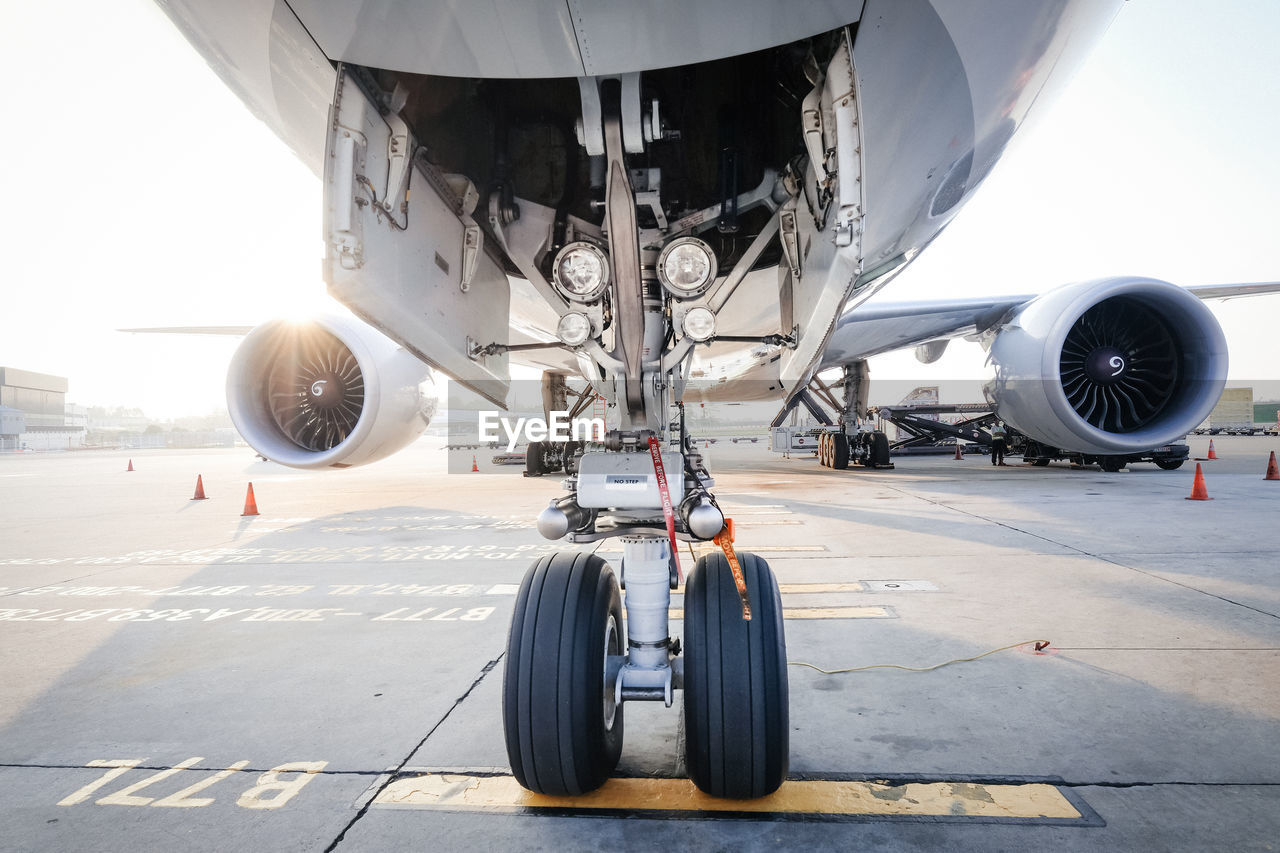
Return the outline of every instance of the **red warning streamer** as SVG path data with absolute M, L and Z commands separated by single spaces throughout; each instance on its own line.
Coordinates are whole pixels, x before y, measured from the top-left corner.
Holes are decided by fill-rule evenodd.
M 720 546 L 724 553 L 729 564 L 742 605 L 744 621 L 750 621 L 752 617 L 748 591 L 743 571 L 738 560 L 732 544 L 731 524 L 727 523 L 720 533 L 713 539 L 714 543 Z
M 654 465 L 657 483 L 659 489 L 666 528 L 670 544 L 672 557 L 675 563 L 678 582 L 684 582 L 683 574 L 680 566 L 675 533 L 675 525 L 674 512 L 667 479 L 661 456 L 661 447 L 657 438 L 651 436 L 648 441 L 649 450 Z

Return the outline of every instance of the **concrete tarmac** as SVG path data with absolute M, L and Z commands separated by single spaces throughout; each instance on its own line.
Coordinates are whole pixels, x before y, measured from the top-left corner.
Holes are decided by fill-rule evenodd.
M 1194 463 L 1169 473 L 1144 464 L 1116 474 L 1061 465 L 993 467 L 984 456 L 900 459 L 895 471 L 823 470 L 812 457 L 782 459 L 760 445 L 716 445 L 705 451 L 742 549 L 769 559 L 783 588 L 789 660 L 832 670 L 886 664 L 920 668 L 1035 639 L 1052 643 L 1043 654 L 1022 646 L 927 672 L 882 668 L 832 675 L 790 666 L 791 780 L 767 803 L 706 803 L 682 781 L 680 705 L 629 703 L 619 775 L 596 798 L 572 804 L 522 795 L 508 777 L 499 706 L 506 635 L 518 583 L 533 558 L 557 547 L 538 538 L 531 519 L 560 489 L 559 478 L 527 479 L 480 456 L 480 474 L 447 474 L 443 452 L 430 437 L 383 463 L 342 472 L 292 472 L 240 450 L 150 451 L 113 452 L 0 455 L 0 850 L 15 851 L 487 849 L 504 850 L 878 848 L 893 850 L 1276 850 L 1280 835 L 1280 483 L 1262 480 L 1272 437 L 1215 438 L 1218 460 L 1202 463 L 1212 502 L 1189 501 Z M 252 482 L 260 516 L 241 517 L 247 483 Z M 1208 439 L 1191 438 L 1193 456 L 1206 457 Z M 615 563 L 620 549 L 606 541 L 599 552 Z M 200 474 L 208 500 L 190 500 Z

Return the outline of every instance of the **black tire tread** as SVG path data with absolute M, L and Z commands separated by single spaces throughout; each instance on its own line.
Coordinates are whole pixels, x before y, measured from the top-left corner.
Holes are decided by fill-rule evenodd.
M 624 643 L 620 600 L 612 570 L 596 555 L 566 552 L 541 557 L 527 573 L 517 595 L 508 642 L 503 682 L 503 720 L 508 757 L 516 780 L 531 791 L 553 795 L 580 795 L 601 786 L 616 765 L 622 749 L 622 708 L 618 709 L 614 730 L 606 733 L 600 717 L 604 626 L 609 612 L 615 616 L 620 643 Z
M 848 436 L 842 433 L 838 433 L 833 436 L 832 463 L 832 467 L 837 470 L 846 470 L 849 466 L 851 453 Z
M 690 777 L 700 789 L 714 796 L 739 799 L 762 797 L 778 789 L 788 769 L 789 729 L 786 659 L 781 603 L 777 583 L 766 562 L 753 554 L 738 554 L 747 584 L 754 618 L 749 622 L 742 620 L 740 600 L 725 556 L 717 553 L 701 559 L 687 580 L 684 605 L 686 645 L 685 682 L 686 763 Z

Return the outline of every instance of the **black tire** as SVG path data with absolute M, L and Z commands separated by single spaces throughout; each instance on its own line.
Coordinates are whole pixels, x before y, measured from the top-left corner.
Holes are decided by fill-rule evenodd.
M 534 477 L 542 476 L 548 472 L 544 461 L 544 454 L 545 442 L 539 441 L 532 441 L 528 446 L 526 453 L 526 476 Z
M 1126 460 L 1121 457 L 1101 457 L 1099 464 L 1104 472 L 1113 473 L 1119 472 L 1126 464 Z
M 1042 458 L 1034 458 L 1031 460 L 1032 464 L 1038 467 L 1045 467 L 1049 465 L 1051 460 L 1048 458 L 1040 457 Z
M 789 755 L 789 724 L 787 667 L 782 609 L 777 583 L 766 561 L 752 554 L 738 554 L 752 606 L 752 620 L 743 621 L 740 599 L 725 555 L 716 553 L 700 559 L 687 579 L 684 599 L 685 659 L 684 693 L 685 755 L 689 776 L 699 789 L 713 796 L 738 799 L 763 797 L 777 790 L 787 775 Z
M 872 443 L 870 455 L 870 463 L 873 467 L 878 466 L 886 466 L 891 464 L 891 456 L 890 452 L 889 441 L 886 434 L 882 432 L 874 432 L 872 435 Z
M 849 438 L 843 434 L 833 434 L 832 465 L 833 469 L 844 470 L 849 467 L 850 455 Z
M 605 689 L 605 654 L 622 655 L 626 649 L 618 584 L 607 562 L 594 555 L 563 552 L 539 558 L 527 573 L 518 592 L 508 642 L 503 683 L 503 722 L 508 757 L 517 782 L 534 793 L 574 797 L 600 787 L 617 764 L 623 744 L 623 710 Z
M 1154 460 L 1156 465 L 1163 470 L 1175 470 L 1181 467 L 1185 460 L 1181 459 L 1157 459 L 1159 460 Z

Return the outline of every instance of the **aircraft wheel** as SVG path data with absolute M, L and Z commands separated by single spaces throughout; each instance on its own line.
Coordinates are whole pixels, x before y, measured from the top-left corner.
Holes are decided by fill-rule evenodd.
M 1031 460 L 1033 465 L 1040 467 L 1045 467 L 1049 465 L 1051 460 L 1049 458 L 1041 457 L 1039 458 L 1034 458 Z
M 687 579 L 684 601 L 685 652 L 684 703 L 687 769 L 696 787 L 713 796 L 738 799 L 757 798 L 774 792 L 784 780 L 788 769 L 789 733 L 787 665 L 781 602 L 777 582 L 766 561 L 750 553 L 738 553 L 748 589 L 753 619 L 745 622 L 732 572 L 724 555 L 717 553 L 701 558 Z
M 580 795 L 602 785 L 619 760 L 623 742 L 623 710 L 607 686 L 607 658 L 626 654 L 619 587 L 611 568 L 598 556 L 565 551 L 540 558 L 528 571 L 519 589 L 509 634 L 503 683 L 503 722 L 508 757 L 517 782 L 533 792 L 552 795 Z
M 891 464 L 891 457 L 889 443 L 886 433 L 881 432 L 874 432 L 872 435 L 872 443 L 870 455 L 871 466 L 886 465 Z
M 822 433 L 819 438 L 820 444 L 820 449 L 819 454 L 820 458 L 820 462 L 823 467 L 830 467 L 831 463 L 830 457 L 831 437 L 829 433 Z
M 849 440 L 847 436 L 842 434 L 837 434 L 832 437 L 832 467 L 838 470 L 844 470 L 848 468 L 850 460 L 850 451 Z
M 545 442 L 539 441 L 533 441 L 529 443 L 526 453 L 526 476 L 541 476 L 547 473 L 544 457 Z
M 1124 459 L 1117 457 L 1103 457 L 1099 464 L 1104 472 L 1113 473 L 1119 472 L 1126 464 Z
M 1155 464 L 1162 470 L 1175 470 L 1183 465 L 1184 460 L 1180 459 L 1163 459 L 1159 460 L 1155 460 Z

